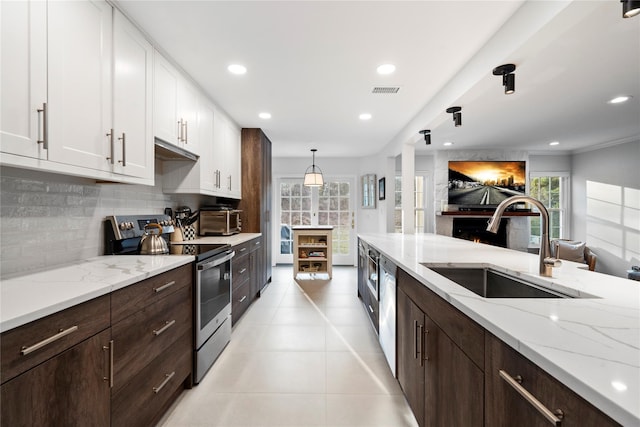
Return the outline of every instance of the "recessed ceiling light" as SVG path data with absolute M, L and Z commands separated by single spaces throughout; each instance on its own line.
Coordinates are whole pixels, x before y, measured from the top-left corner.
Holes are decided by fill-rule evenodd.
M 266 112 L 262 112 L 258 114 L 261 119 L 270 119 L 272 117 L 270 113 Z
M 548 144 L 551 146 L 556 146 L 560 144 L 560 142 L 558 141 L 553 141 Z
M 228 66 L 228 71 L 232 73 L 232 74 L 241 75 L 245 74 L 247 71 L 246 67 L 242 65 L 238 64 L 233 64 Z
M 359 119 L 364 121 L 365 120 L 370 120 L 372 117 L 373 116 L 369 113 L 363 113 L 359 115 Z
M 446 146 L 452 146 L 453 144 L 453 142 L 444 142 L 443 145 Z
M 384 64 L 377 67 L 377 71 L 378 73 L 383 75 L 390 74 L 394 72 L 396 68 L 395 65 L 391 64 Z
M 622 103 L 628 101 L 631 97 L 632 96 L 623 95 L 625 96 L 619 96 L 612 99 L 607 102 L 611 104 L 615 104 Z

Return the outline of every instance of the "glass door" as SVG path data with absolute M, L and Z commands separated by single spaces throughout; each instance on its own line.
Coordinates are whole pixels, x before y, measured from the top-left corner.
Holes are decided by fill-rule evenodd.
M 301 178 L 282 178 L 278 179 L 279 215 L 280 220 L 279 231 L 279 250 L 276 254 L 276 263 L 293 263 L 293 256 L 292 252 L 293 240 L 292 226 L 301 225 L 330 225 L 334 227 L 332 233 L 333 265 L 354 265 L 355 259 L 355 190 L 354 178 L 338 178 L 325 176 L 325 186 L 318 188 L 303 187 Z

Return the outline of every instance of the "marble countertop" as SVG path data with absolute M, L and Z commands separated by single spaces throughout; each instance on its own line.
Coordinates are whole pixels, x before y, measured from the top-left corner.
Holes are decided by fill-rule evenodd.
M 3 280 L 0 284 L 0 331 L 4 332 L 54 313 L 138 282 L 145 279 L 192 262 L 195 258 L 189 255 L 139 255 L 117 256 L 112 255 L 97 257 L 26 275 Z
M 359 236 L 418 280 L 493 334 L 515 349 L 615 420 L 625 426 L 640 425 L 640 283 L 630 280 L 588 271 L 584 265 L 562 260 L 562 266 L 553 269 L 553 278 L 543 278 L 538 275 L 539 256 L 438 235 L 360 234 Z M 469 266 L 490 267 L 575 296 L 590 295 L 598 298 L 550 299 L 485 299 L 445 278 L 421 264 L 422 262 L 445 265 L 465 264 Z
M 244 243 L 248 241 L 261 236 L 261 233 L 239 233 L 234 235 L 226 236 L 208 236 L 198 237 L 197 239 L 179 242 L 172 242 L 172 244 L 189 244 L 194 245 L 203 244 L 229 244 L 233 246 Z

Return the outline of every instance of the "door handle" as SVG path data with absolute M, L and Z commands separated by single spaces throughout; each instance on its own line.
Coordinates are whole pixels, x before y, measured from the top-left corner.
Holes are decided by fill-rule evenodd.
M 122 135 L 123 136 L 117 139 L 122 141 L 122 160 L 118 162 L 122 164 L 122 166 L 126 166 L 126 136 L 124 132 L 123 131 Z

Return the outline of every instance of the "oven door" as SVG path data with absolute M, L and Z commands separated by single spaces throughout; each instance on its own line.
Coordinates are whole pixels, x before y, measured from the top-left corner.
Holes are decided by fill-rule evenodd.
M 233 251 L 228 251 L 219 256 L 199 262 L 196 267 L 196 349 L 200 348 L 227 318 L 231 313 L 231 260 L 236 253 Z
M 370 290 L 373 297 L 377 300 L 379 299 L 379 292 L 378 294 L 379 286 L 379 273 L 378 268 L 379 254 L 376 252 L 370 249 L 367 255 L 367 284 Z

